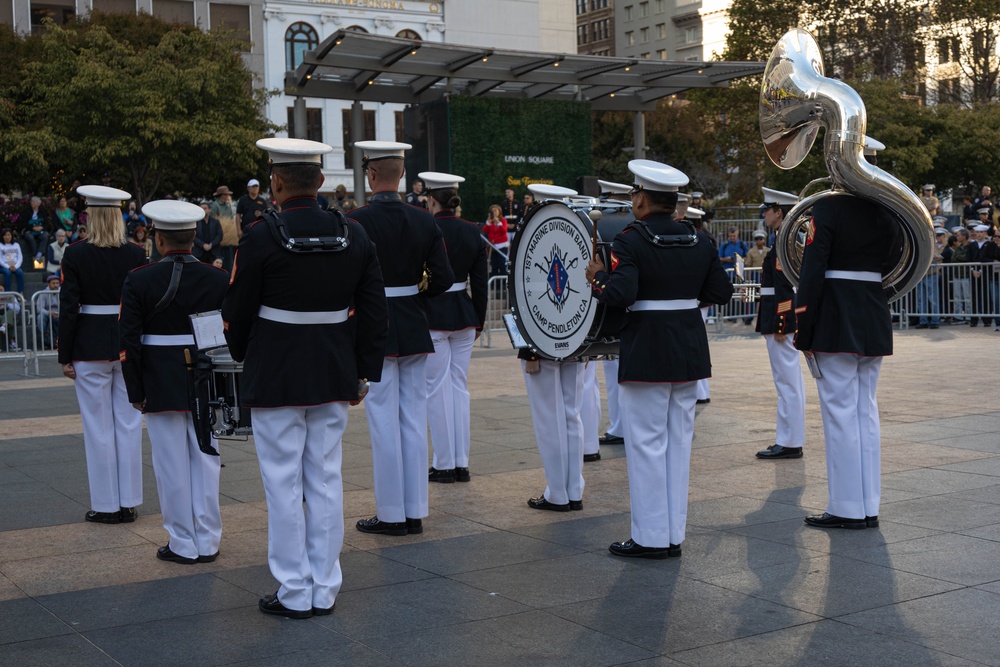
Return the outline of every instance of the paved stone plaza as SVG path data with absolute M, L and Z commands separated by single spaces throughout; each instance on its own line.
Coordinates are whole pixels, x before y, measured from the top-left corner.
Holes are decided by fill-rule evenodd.
M 472 482 L 430 486 L 431 513 L 421 536 L 397 537 L 363 535 L 352 524 L 374 514 L 370 451 L 363 407 L 353 408 L 344 444 L 345 513 L 344 586 L 333 615 L 298 622 L 259 613 L 257 599 L 277 589 L 266 565 L 266 506 L 252 442 L 223 442 L 222 494 L 224 530 L 220 556 L 215 563 L 186 566 L 155 560 L 155 549 L 166 541 L 146 442 L 145 497 L 137 523 L 111 526 L 83 523 L 90 504 L 76 394 L 50 358 L 41 363 L 43 378 L 24 378 L 16 361 L 0 364 L 0 665 L 269 665 L 533 665 L 637 665 L 662 667 L 677 665 L 1000 665 L 1000 333 L 966 327 L 896 334 L 896 354 L 883 364 L 879 394 L 883 433 L 881 529 L 828 532 L 803 526 L 802 517 L 826 508 L 826 468 L 815 384 L 807 377 L 807 448 L 803 460 L 755 461 L 753 453 L 773 443 L 775 397 L 763 341 L 740 324 L 724 333 L 711 335 L 715 368 L 711 405 L 699 406 L 692 464 L 688 534 L 681 559 L 636 562 L 608 554 L 608 543 L 629 537 L 626 461 L 622 447 L 603 447 L 601 462 L 585 464 L 584 511 L 564 514 L 531 510 L 525 501 L 545 488 L 521 374 L 511 349 L 475 349 L 470 376 L 473 405 Z

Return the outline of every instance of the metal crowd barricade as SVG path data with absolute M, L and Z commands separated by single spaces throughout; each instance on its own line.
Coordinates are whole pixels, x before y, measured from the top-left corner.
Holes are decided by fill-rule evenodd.
M 995 325 L 1000 317 L 1000 262 L 989 264 L 967 263 L 934 264 L 914 290 L 892 304 L 893 317 L 898 319 L 901 328 L 923 324 L 968 324 L 974 321 L 991 320 Z
M 742 321 L 747 324 L 752 324 L 756 317 L 758 300 L 760 291 L 761 267 L 744 267 L 744 281 L 740 283 L 734 283 L 735 291 L 730 301 L 725 305 L 713 307 L 709 312 L 709 324 L 715 326 L 716 331 L 722 331 L 722 324 L 726 321 Z
M 492 337 L 494 333 L 502 334 L 502 340 L 498 340 L 498 344 L 502 345 L 504 341 L 509 342 L 503 320 L 503 315 L 509 312 L 509 307 L 507 293 L 507 275 L 497 275 L 490 278 L 488 282 L 488 297 L 486 317 L 483 334 L 479 339 L 481 347 L 492 347 Z
M 29 376 L 28 367 L 29 360 L 32 356 L 32 350 L 26 345 L 27 339 L 27 330 L 26 304 L 23 296 L 16 292 L 0 292 L 0 359 L 21 359 L 23 366 L 22 375 Z
M 38 360 L 41 357 L 53 357 L 58 355 L 58 344 L 59 322 L 58 318 L 59 306 L 59 290 L 46 290 L 37 291 L 31 298 L 32 327 L 31 346 L 31 353 L 34 363 L 34 375 L 40 375 Z

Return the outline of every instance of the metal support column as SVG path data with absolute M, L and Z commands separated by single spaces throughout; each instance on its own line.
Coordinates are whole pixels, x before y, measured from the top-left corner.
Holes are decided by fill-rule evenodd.
M 642 159 L 646 157 L 645 150 L 646 146 L 644 114 L 642 111 L 635 111 L 633 118 L 634 152 L 634 159 Z
M 303 139 L 307 139 L 307 124 L 306 101 L 304 97 L 296 96 L 293 104 L 294 138 Z
M 362 166 L 362 150 L 355 146 L 357 142 L 364 140 L 364 116 L 361 101 L 353 101 L 351 108 L 351 147 L 347 150 L 353 150 L 353 156 L 354 198 L 360 207 L 366 204 L 365 187 L 365 176 Z

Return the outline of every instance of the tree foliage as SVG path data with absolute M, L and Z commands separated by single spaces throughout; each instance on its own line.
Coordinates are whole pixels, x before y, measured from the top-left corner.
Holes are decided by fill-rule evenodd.
M 13 168 L 8 160 L 7 180 L 21 176 L 29 187 L 39 171 L 55 172 L 62 168 L 69 175 L 111 172 L 115 182 L 125 185 L 140 202 L 170 191 L 199 194 L 230 178 L 259 172 L 263 156 L 253 143 L 271 129 L 262 116 L 263 92 L 254 92 L 252 75 L 241 60 L 239 43 L 226 33 L 205 33 L 193 27 L 168 24 L 149 16 L 104 16 L 96 14 L 66 27 L 51 25 L 39 36 L 16 39 L 28 45 L 17 67 L 19 81 L 0 89 L 0 98 L 12 101 L 12 132 L 34 137 L 32 158 Z M 0 143 L 7 136 L 0 129 Z

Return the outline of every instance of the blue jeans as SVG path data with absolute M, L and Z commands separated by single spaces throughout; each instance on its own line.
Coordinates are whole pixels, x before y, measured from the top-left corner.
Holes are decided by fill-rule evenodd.
M 0 266 L 0 271 L 2 271 L 4 278 L 4 283 L 5 291 L 10 291 L 11 287 L 11 281 L 12 275 L 17 275 L 17 291 L 23 293 L 24 287 L 24 277 L 22 269 L 20 267 L 12 271 L 6 266 Z
M 939 275 L 927 275 L 917 284 L 916 291 L 916 305 L 917 311 L 921 312 L 925 311 L 926 304 L 926 312 L 931 314 L 930 323 L 935 325 L 940 323 L 939 308 Z M 919 315 L 919 324 L 928 324 L 928 315 Z

